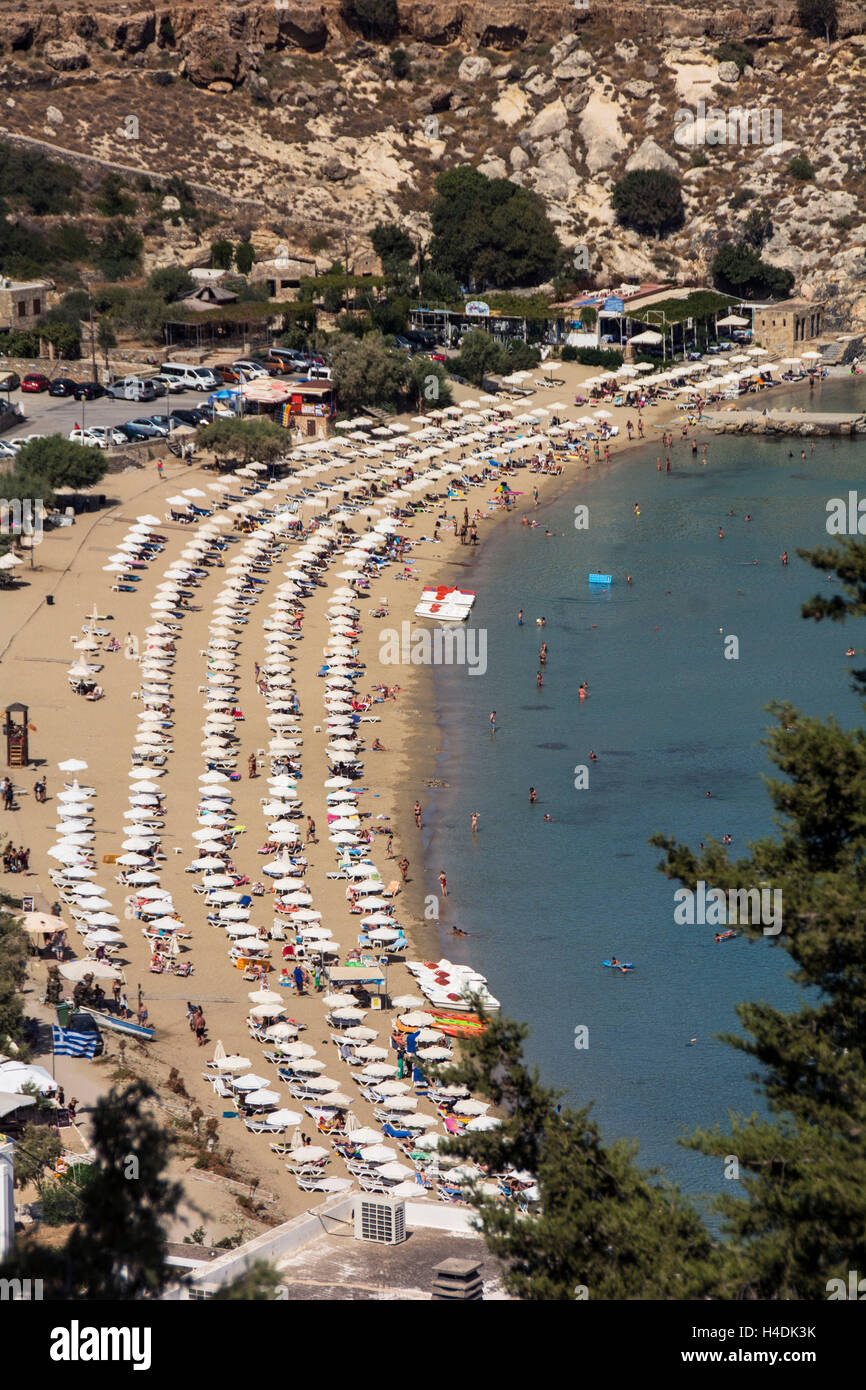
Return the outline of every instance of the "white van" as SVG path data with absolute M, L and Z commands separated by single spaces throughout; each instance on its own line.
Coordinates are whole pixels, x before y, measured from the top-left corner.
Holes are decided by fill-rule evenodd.
M 210 368 L 193 366 L 189 364 L 167 362 L 162 364 L 159 370 L 161 376 L 179 382 L 187 389 L 192 389 L 204 392 L 216 389 L 222 384 L 221 379 Z

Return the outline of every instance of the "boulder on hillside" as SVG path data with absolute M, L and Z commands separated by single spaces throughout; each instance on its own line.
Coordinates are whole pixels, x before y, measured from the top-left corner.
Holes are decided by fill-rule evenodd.
M 639 169 L 659 170 L 677 176 L 681 171 L 677 161 L 650 137 L 648 136 L 626 162 L 625 169 L 627 173 Z
M 492 70 L 492 64 L 488 59 L 480 55 L 471 55 L 462 61 L 458 70 L 458 81 L 471 83 L 489 76 Z
M 740 70 L 736 63 L 732 62 L 721 62 L 718 67 L 717 80 L 722 83 L 728 85 L 732 85 L 738 82 L 740 75 Z
M 151 12 L 136 16 L 106 16 L 99 21 L 99 33 L 108 43 L 111 48 L 129 53 L 141 51 L 156 39 L 156 16 Z
M 229 35 L 227 31 L 208 25 L 202 25 L 190 31 L 182 40 L 180 50 L 183 55 L 182 73 L 196 86 L 211 88 L 214 83 L 228 83 L 231 88 L 241 85 L 249 72 L 251 65 L 246 49 Z
M 560 98 L 541 109 L 528 128 L 527 135 L 530 142 L 541 140 L 546 137 L 558 135 L 567 123 L 567 114 L 565 106 Z
M 43 50 L 43 56 L 48 65 L 56 71 L 74 71 L 86 68 L 90 64 L 85 44 L 80 38 L 75 37 L 64 40 L 48 40 L 45 44 Z
M 638 100 L 644 99 L 652 93 L 653 89 L 653 84 L 648 81 L 635 79 L 626 82 L 623 86 L 624 93 Z

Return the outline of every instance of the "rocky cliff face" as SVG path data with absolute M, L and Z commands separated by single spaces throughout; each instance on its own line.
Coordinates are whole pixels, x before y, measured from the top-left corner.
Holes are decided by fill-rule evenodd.
M 154 173 L 176 173 L 269 209 L 252 233 L 261 256 L 287 241 L 303 250 L 314 233 L 348 238 L 356 267 L 372 261 L 364 234 L 378 219 L 398 218 L 423 237 L 432 181 L 442 168 L 464 162 L 539 191 L 566 245 L 584 248 L 600 283 L 651 277 L 701 282 L 719 242 L 739 234 L 750 207 L 764 203 L 773 215 L 774 233 L 763 254 L 795 272 L 800 293 L 829 300 L 831 325 L 866 324 L 863 102 L 866 86 L 866 12 L 857 4 L 840 4 L 838 36 L 831 47 L 803 33 L 789 0 L 759 0 L 753 7 L 560 0 L 397 0 L 399 31 L 388 45 L 371 41 L 346 21 L 344 0 L 246 0 L 82 5 L 70 1 L 8 15 L 0 35 L 0 127 Z M 687 221 L 678 235 L 653 243 L 615 226 L 610 191 L 625 171 L 638 167 L 664 168 L 682 179 Z M 190 234 L 170 222 L 147 233 L 151 261 L 188 258 L 195 249 Z M 721 41 L 734 40 L 751 48 L 751 65 L 718 60 Z M 814 180 L 798 181 L 787 169 L 794 154 L 805 155 L 815 169 Z M 404 48 L 411 72 L 398 80 L 388 51 Z

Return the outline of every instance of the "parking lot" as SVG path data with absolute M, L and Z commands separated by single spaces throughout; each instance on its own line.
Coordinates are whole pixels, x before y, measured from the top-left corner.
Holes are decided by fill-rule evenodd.
M 50 397 L 47 392 L 35 393 L 23 393 L 17 389 L 9 393 L 10 400 L 19 404 L 25 418 L 3 433 L 1 437 L 6 441 L 33 434 L 60 434 L 66 438 L 77 424 L 87 429 L 93 426 L 119 425 L 131 419 L 156 414 L 168 414 L 179 408 L 187 409 L 199 407 L 207 403 L 209 392 L 185 391 L 143 402 L 120 400 L 103 397 L 93 401 L 77 401 L 71 398 Z

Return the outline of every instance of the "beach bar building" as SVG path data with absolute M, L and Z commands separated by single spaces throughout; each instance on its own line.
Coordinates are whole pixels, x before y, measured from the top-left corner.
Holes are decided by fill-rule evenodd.
M 326 439 L 331 436 L 337 409 L 337 392 L 333 381 L 304 380 L 291 383 L 289 398 L 284 407 L 282 423 L 286 426 L 298 430 L 306 443 L 316 439 Z

